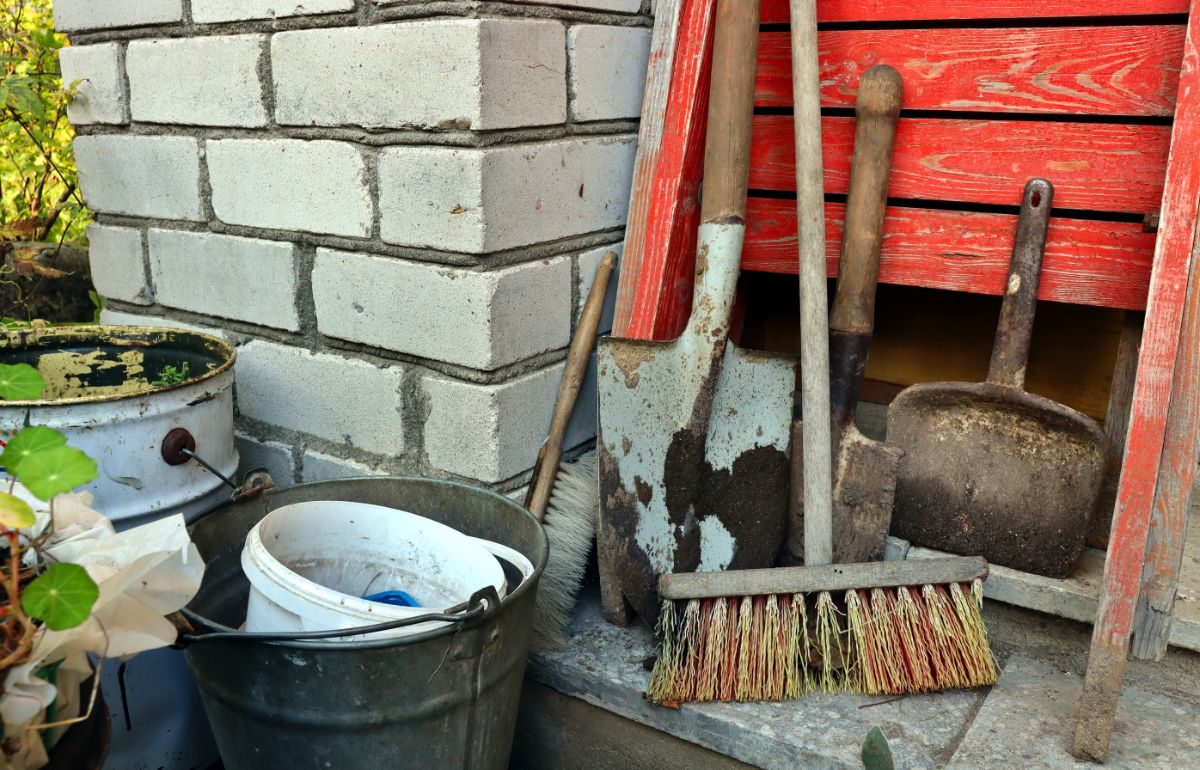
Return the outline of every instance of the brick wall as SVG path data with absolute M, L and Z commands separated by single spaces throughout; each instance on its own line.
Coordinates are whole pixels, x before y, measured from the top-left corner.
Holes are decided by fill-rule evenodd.
M 61 55 L 65 81 L 83 80 L 71 110 L 82 191 L 98 218 L 89 235 L 96 288 L 109 299 L 106 321 L 184 326 L 218 332 L 237 344 L 239 447 L 248 465 L 264 465 L 283 483 L 383 472 L 466 478 L 510 491 L 524 484 L 549 416 L 572 328 L 600 255 L 622 241 L 649 38 L 650 0 L 467 1 L 357 0 L 55 0 L 56 21 L 73 42 Z M 594 434 L 594 393 L 585 392 L 567 441 L 577 447 Z

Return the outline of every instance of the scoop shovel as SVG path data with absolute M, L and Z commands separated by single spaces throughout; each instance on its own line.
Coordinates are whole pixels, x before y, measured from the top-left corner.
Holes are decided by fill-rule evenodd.
M 1053 192 L 1050 182 L 1035 178 L 1026 185 L 1014 249 L 987 380 L 983 383 L 929 383 L 912 386 L 896 397 L 889 410 L 887 440 L 905 450 L 899 466 L 892 532 L 915 543 L 959 554 L 985 556 L 988 562 L 1053 577 L 1066 577 L 1079 559 L 1103 473 L 1105 436 L 1098 423 L 1075 410 L 1023 390 L 1043 252 Z
M 718 0 L 692 316 L 681 336 L 672 342 L 603 338 L 598 349 L 600 515 L 598 540 L 625 596 L 646 624 L 653 624 L 658 615 L 657 577 L 666 572 L 771 567 L 781 547 L 786 522 L 789 468 L 789 434 L 796 361 L 788 357 L 742 350 L 727 341 L 743 240 L 758 27 L 758 1 Z

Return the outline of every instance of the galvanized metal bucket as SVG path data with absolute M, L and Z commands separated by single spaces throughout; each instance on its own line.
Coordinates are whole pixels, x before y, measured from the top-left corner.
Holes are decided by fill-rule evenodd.
M 219 637 L 186 646 L 185 655 L 198 684 L 226 769 L 319 768 L 374 770 L 384 767 L 506 769 L 512 742 L 538 581 L 549 551 L 543 528 L 521 507 L 502 495 L 452 482 L 412 478 L 366 478 L 323 482 L 290 487 L 224 506 L 193 524 L 192 535 L 208 565 L 202 588 L 184 613 L 200 635 L 228 633 L 242 626 L 250 586 L 240 567 L 240 555 L 247 532 L 268 512 L 284 505 L 315 500 L 341 500 L 389 506 L 416 513 L 464 532 L 514 548 L 534 565 L 534 573 L 503 599 L 498 609 L 476 620 L 410 636 L 355 642 L 323 641 L 265 641 Z

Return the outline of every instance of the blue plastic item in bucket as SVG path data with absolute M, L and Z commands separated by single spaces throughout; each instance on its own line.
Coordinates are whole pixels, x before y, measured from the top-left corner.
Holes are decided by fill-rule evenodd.
M 395 606 L 406 607 L 422 607 L 409 593 L 399 590 L 387 590 L 362 597 L 366 600 Z

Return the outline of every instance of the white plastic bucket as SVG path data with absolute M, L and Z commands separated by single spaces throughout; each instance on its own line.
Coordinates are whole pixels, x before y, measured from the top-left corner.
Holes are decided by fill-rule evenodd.
M 502 597 L 507 589 L 502 566 L 483 543 L 442 524 L 408 512 L 376 505 L 338 501 L 311 501 L 280 507 L 266 516 L 248 533 L 240 562 L 251 586 L 245 629 L 252 632 L 318 631 L 358 627 L 441 611 L 467 601 L 474 592 L 491 584 Z M 385 590 L 402 590 L 410 594 L 421 606 L 404 607 L 366 600 L 360 597 Z M 446 625 L 442 620 L 371 634 L 370 638 L 397 637 L 425 632 Z

